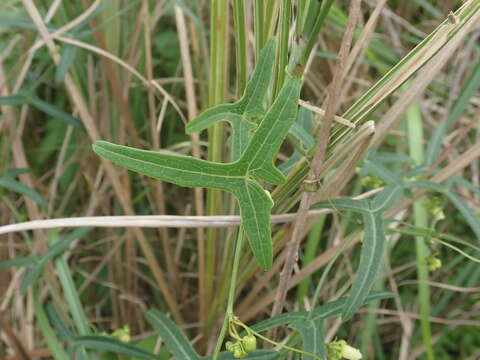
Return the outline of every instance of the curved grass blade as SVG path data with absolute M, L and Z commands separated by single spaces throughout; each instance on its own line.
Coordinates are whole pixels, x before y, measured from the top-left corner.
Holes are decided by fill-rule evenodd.
M 145 314 L 148 321 L 158 333 L 162 337 L 163 341 L 167 344 L 171 352 L 174 356 L 174 358 L 178 359 L 193 360 L 200 359 L 200 356 L 197 354 L 188 340 L 182 332 L 173 322 L 173 321 L 157 310 L 151 309 Z
M 39 206 L 43 207 L 47 207 L 48 205 L 47 203 L 36 190 L 27 186 L 16 180 L 11 176 L 8 173 L 0 176 L 0 187 L 4 187 L 12 191 L 16 192 L 29 198 L 36 202 Z
M 41 332 L 52 355 L 53 359 L 58 360 L 66 360 L 70 359 L 59 340 L 55 332 L 52 328 L 48 320 L 46 313 L 41 304 L 38 296 L 35 296 L 36 292 L 34 291 L 32 296 L 35 313 L 38 323 Z
M 71 342 L 73 346 L 81 346 L 85 348 L 100 351 L 106 351 L 127 356 L 133 357 L 137 359 L 154 360 L 158 360 L 157 356 L 154 355 L 127 343 L 124 343 L 117 339 L 112 337 L 99 335 L 89 335 L 85 336 L 81 336 L 74 338 L 72 342 Z
M 383 219 L 380 213 L 375 213 L 371 212 L 362 214 L 364 223 L 365 233 L 362 248 L 359 267 L 354 281 L 342 311 L 342 319 L 345 321 L 351 318 L 356 311 L 361 307 L 368 295 L 373 285 L 382 261 L 385 241 L 385 236 L 383 224 Z

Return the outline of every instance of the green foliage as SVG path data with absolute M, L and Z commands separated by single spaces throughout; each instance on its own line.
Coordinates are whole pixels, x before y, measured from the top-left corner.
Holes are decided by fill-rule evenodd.
M 274 165 L 274 161 L 280 146 L 296 118 L 301 82 L 298 78 L 290 77 L 286 82 L 277 98 L 263 118 L 247 144 L 245 143 L 246 137 L 242 136 L 242 141 L 234 141 L 235 154 L 242 154 L 237 161 L 225 164 L 212 162 L 190 157 L 166 154 L 136 149 L 101 141 L 97 142 L 92 146 L 95 152 L 115 163 L 134 171 L 169 182 L 188 187 L 201 187 L 219 189 L 229 192 L 237 198 L 243 225 L 253 252 L 263 270 L 268 270 L 272 263 L 272 250 L 270 224 L 270 212 L 273 202 L 268 192 L 261 187 L 258 180 L 263 180 L 278 185 L 286 181 L 283 175 Z M 224 118 L 237 124 L 243 123 L 238 116 L 247 121 L 250 116 L 257 116 L 261 114 L 261 101 L 257 98 L 266 92 L 266 87 L 263 81 L 266 76 L 264 67 L 267 60 L 273 58 L 273 45 L 268 45 L 263 52 L 259 70 L 255 73 L 245 91 L 245 96 L 236 104 L 223 104 L 206 111 L 203 115 L 192 121 L 193 125 L 187 130 L 200 129 Z M 239 134 L 246 133 L 248 126 L 240 128 Z M 241 151 L 246 144 L 246 149 Z

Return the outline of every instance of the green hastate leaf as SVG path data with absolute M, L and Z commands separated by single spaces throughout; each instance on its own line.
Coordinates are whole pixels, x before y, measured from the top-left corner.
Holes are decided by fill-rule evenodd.
M 289 327 L 297 330 L 300 334 L 302 338 L 303 344 L 302 349 L 307 352 L 317 355 L 322 358 L 326 357 L 325 356 L 325 345 L 324 340 L 325 338 L 324 321 L 323 319 L 318 319 L 312 320 L 305 319 L 299 320 L 290 323 Z M 311 356 L 303 355 L 303 360 L 315 360 Z
M 186 156 L 173 155 L 137 149 L 101 141 L 95 143 L 92 148 L 96 153 L 115 163 L 133 171 L 186 187 L 202 187 L 220 189 L 231 193 L 238 199 L 242 221 L 254 254 L 263 270 L 268 270 L 272 264 L 272 250 L 269 215 L 273 202 L 270 196 L 253 178 L 261 179 L 274 184 L 279 184 L 285 181 L 283 174 L 273 165 L 276 155 L 290 128 L 296 119 L 301 85 L 301 79 L 291 77 L 282 88 L 277 98 L 248 142 L 248 133 L 251 127 L 236 115 L 223 115 L 241 130 L 234 142 L 234 157 L 241 155 L 240 159 L 231 163 L 216 163 Z M 255 86 L 251 85 L 246 93 L 255 95 L 263 85 L 259 81 Z M 210 110 L 211 116 L 221 118 L 218 107 Z M 249 100 L 243 109 L 254 109 L 255 100 Z M 239 103 L 222 106 L 231 109 L 239 106 Z M 267 75 L 260 73 L 260 78 Z M 197 123 L 201 122 L 201 116 Z
M 365 227 L 364 237 L 360 259 L 360 264 L 354 281 L 342 311 L 342 319 L 345 321 L 351 318 L 356 311 L 361 307 L 373 286 L 374 282 L 382 261 L 385 241 L 385 236 L 383 224 L 383 218 L 381 213 L 363 213 L 364 229 Z
M 270 211 L 273 203 L 270 197 L 259 184 L 245 176 L 244 171 L 234 163 L 224 164 L 211 162 L 191 157 L 166 154 L 151 151 L 141 150 L 102 141 L 94 143 L 93 148 L 96 153 L 123 167 L 139 173 L 187 187 L 203 187 L 220 189 L 232 193 L 238 200 L 243 225 L 253 252 L 263 270 L 268 270 L 271 266 L 273 257 L 270 228 Z
M 158 333 L 162 339 L 168 346 L 175 359 L 195 360 L 201 357 L 197 354 L 188 340 L 179 328 L 166 316 L 157 310 L 151 309 L 145 314 L 148 321 Z

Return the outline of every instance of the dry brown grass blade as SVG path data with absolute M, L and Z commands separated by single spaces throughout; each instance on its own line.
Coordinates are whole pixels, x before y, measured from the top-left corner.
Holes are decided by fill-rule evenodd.
M 185 80 L 186 96 L 189 122 L 196 117 L 198 113 L 191 59 L 189 50 L 188 33 L 184 14 L 179 6 L 175 6 L 175 16 L 179 37 L 182 65 L 183 72 Z M 205 290 L 205 234 L 202 228 L 197 228 L 198 271 L 199 306 L 198 310 L 199 312 L 198 317 L 202 325 L 207 326 L 207 304 Z M 204 212 L 204 205 L 203 194 L 204 192 L 202 188 L 194 188 L 195 200 L 195 211 L 198 216 L 203 216 Z M 194 133 L 190 135 L 193 156 L 200 158 L 201 156 L 198 133 Z
M 130 227 L 139 227 L 154 228 L 159 227 L 182 228 L 187 228 L 228 227 L 240 225 L 240 216 L 236 215 L 210 216 L 153 215 L 135 216 L 113 216 L 75 217 L 39 220 L 0 226 L 0 235 L 14 232 L 54 228 L 93 227 L 115 228 Z M 282 223 L 288 223 L 294 221 L 296 214 L 293 213 L 289 214 L 271 215 L 271 221 L 273 224 Z M 311 210 L 307 213 L 309 217 L 315 217 L 332 211 L 324 208 L 320 210 Z
M 444 25 L 439 31 L 436 36 L 438 36 L 438 41 L 433 44 L 437 45 L 423 55 L 427 58 L 434 53 L 448 40 L 448 41 L 428 63 L 410 83 L 408 90 L 404 92 L 382 118 L 377 125 L 377 131 L 373 141 L 375 145 L 379 144 L 402 116 L 404 112 L 417 98 L 427 87 L 435 77 L 439 74 L 443 67 L 454 53 L 464 41 L 467 35 L 480 20 L 480 12 L 476 11 L 468 21 L 452 38 L 448 39 L 448 34 L 455 26 L 454 24 Z M 402 82 L 412 74 L 407 69 Z M 412 67 L 415 68 L 415 64 L 424 58 L 416 60 Z
M 338 65 L 335 70 L 331 86 L 330 86 L 324 121 L 321 128 L 313 161 L 307 179 L 310 181 L 318 181 L 320 171 L 323 165 L 324 158 L 328 145 L 332 123 L 339 103 L 338 98 L 343 80 L 345 76 L 344 68 L 347 63 L 354 32 L 360 13 L 360 0 L 353 0 L 350 4 L 348 22 L 340 48 Z M 291 239 L 288 244 L 288 251 L 283 269 L 280 275 L 279 284 L 275 301 L 272 311 L 272 317 L 281 312 L 285 299 L 289 282 L 293 268 L 296 262 L 298 250 L 302 237 L 302 233 L 305 227 L 307 220 L 305 216 L 311 204 L 312 197 L 312 193 L 308 192 L 304 192 L 300 204 Z
M 149 245 L 148 241 L 143 233 L 139 228 L 135 228 L 134 232 L 140 244 L 151 270 L 166 301 L 170 308 L 175 319 L 179 324 L 183 323 L 183 319 L 178 308 L 178 305 L 170 291 L 156 258 Z M 94 120 L 91 116 L 82 94 L 76 85 L 71 75 L 67 73 L 64 78 L 64 83 L 72 104 L 76 107 L 92 141 L 100 140 L 100 136 Z M 59 59 L 59 55 L 56 47 L 35 5 L 32 0 L 22 0 L 24 6 L 46 44 L 53 61 L 58 65 Z M 117 174 L 111 163 L 105 160 L 101 159 L 102 164 L 105 168 L 106 172 L 113 187 L 121 203 L 124 210 L 127 215 L 133 215 L 133 210 L 129 198 L 118 178 Z

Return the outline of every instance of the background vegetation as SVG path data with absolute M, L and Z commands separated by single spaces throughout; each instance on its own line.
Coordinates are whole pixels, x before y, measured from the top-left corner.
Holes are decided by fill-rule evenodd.
M 184 127 L 202 111 L 214 105 L 240 99 L 266 41 L 276 36 L 273 78 L 266 103 L 271 104 L 283 86 L 286 68 L 304 79 L 298 117 L 278 155 L 277 166 L 287 177 L 287 183 L 276 187 L 264 184 L 274 199 L 272 234 L 275 258 L 271 270 L 263 272 L 246 246 L 241 255 L 234 310 L 242 323 L 254 324 L 281 312 L 307 310 L 346 295 L 359 267 L 362 237 L 369 237 L 366 219 L 334 198 L 369 199 L 388 186 L 402 188 L 389 208 L 378 213 L 386 225 L 385 251 L 375 258 L 381 268 L 373 286 L 376 291 L 390 290 L 396 297 L 374 300 L 345 322 L 338 316 L 325 321 L 325 342 L 343 338 L 369 359 L 477 359 L 480 355 L 480 269 L 478 265 L 480 230 L 480 120 L 479 0 L 344 1 L 136 0 L 31 1 L 5 0 L 0 5 L 0 301 L 0 359 L 67 358 L 137 359 L 148 355 L 134 352 L 141 349 L 162 359 L 179 358 L 165 335 L 166 314 L 178 325 L 201 355 L 211 354 L 218 338 L 228 296 L 238 218 L 233 197 L 219 191 L 184 188 L 132 173 L 104 161 L 92 151 L 92 142 L 100 140 L 168 153 L 189 155 L 218 162 L 230 162 L 229 126 L 218 124 L 204 132 L 187 135 Z M 269 333 L 275 340 L 302 348 L 298 333 L 285 326 Z M 95 343 L 94 334 L 112 335 L 113 342 Z M 290 352 L 279 351 L 279 358 L 298 356 Z M 121 340 L 137 347 L 121 347 Z

